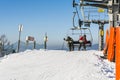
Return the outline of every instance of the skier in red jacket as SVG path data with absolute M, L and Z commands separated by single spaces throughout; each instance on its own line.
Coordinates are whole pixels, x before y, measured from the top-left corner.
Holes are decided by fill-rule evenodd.
M 80 45 L 79 46 L 78 50 L 82 49 L 81 48 L 82 45 L 85 51 L 86 49 L 86 45 L 85 45 L 87 42 L 86 35 L 82 36 L 81 36 L 79 40 Z

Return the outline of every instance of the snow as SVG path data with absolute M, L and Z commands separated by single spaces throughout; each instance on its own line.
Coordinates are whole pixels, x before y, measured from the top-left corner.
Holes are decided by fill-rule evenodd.
M 0 59 L 0 80 L 90 80 L 88 79 L 95 80 L 115 80 L 115 63 L 110 62 L 106 60 L 99 58 L 99 55 L 102 55 L 102 52 L 93 50 L 83 51 L 71 51 L 73 52 L 58 50 L 26 50 L 26 51 L 19 53 L 8 55 Z

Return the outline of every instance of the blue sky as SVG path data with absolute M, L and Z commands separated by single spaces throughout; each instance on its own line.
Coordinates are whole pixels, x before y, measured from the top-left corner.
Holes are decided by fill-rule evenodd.
M 45 33 L 47 32 L 48 36 L 48 43 L 54 45 L 62 45 L 63 41 L 63 39 L 65 36 L 68 29 L 72 27 L 72 23 L 73 11 L 74 11 L 72 5 L 72 0 L 0 0 L 0 35 L 5 34 L 10 42 L 13 43 L 17 41 L 18 41 L 18 26 L 19 24 L 23 24 L 23 29 L 21 37 L 22 42 L 23 41 L 25 41 L 26 36 L 34 36 L 36 40 L 37 43 L 42 44 L 43 42 L 43 38 Z M 94 38 L 94 43 L 95 43 L 99 42 L 97 40 L 98 36 L 96 33 L 98 30 L 98 25 L 92 25 L 91 30 L 93 34 Z

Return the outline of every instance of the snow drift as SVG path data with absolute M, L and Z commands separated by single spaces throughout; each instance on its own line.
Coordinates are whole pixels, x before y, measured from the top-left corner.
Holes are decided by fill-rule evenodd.
M 4 57 L 0 59 L 0 80 L 90 80 L 115 80 L 115 63 L 112 63 L 106 60 L 103 60 L 99 58 L 99 55 L 101 55 L 101 52 L 92 50 L 86 51 L 76 51 L 70 52 L 66 51 L 54 50 L 46 50 L 48 51 L 42 50 L 36 50 L 30 51 L 32 50 L 27 50 L 18 54 L 12 54 Z

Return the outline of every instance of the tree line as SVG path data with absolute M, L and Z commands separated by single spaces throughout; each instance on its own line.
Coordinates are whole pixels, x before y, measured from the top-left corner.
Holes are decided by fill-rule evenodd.
M 13 49 L 13 45 L 10 44 L 10 40 L 9 42 L 5 34 L 1 35 L 0 36 L 0 57 L 4 57 L 2 56 L 7 55 L 11 53 L 15 53 L 15 50 Z

